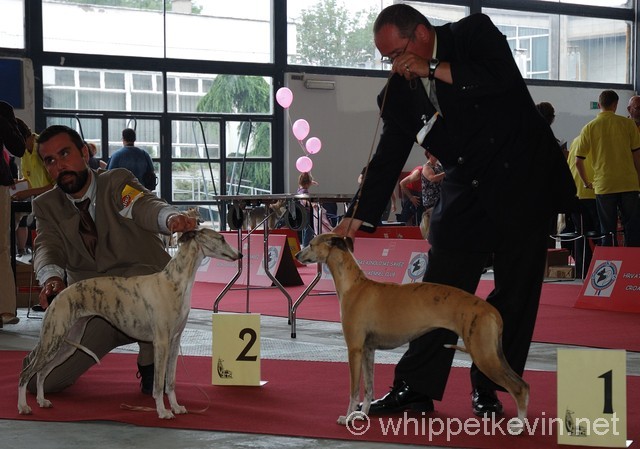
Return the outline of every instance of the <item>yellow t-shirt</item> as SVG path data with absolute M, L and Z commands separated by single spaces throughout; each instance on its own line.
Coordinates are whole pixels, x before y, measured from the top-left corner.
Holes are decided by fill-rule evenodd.
M 54 183 L 45 167 L 43 162 L 37 152 L 37 143 L 35 143 L 37 136 L 35 137 L 33 147 L 31 151 L 27 150 L 21 158 L 21 168 L 24 178 L 28 180 L 31 188 L 38 188 L 50 185 Z
M 576 167 L 576 162 L 575 162 L 578 145 L 578 138 L 575 138 L 571 144 L 568 156 L 569 167 L 573 177 L 577 190 L 577 195 L 579 199 L 595 199 L 595 193 L 594 189 L 589 189 L 585 187 Z M 591 158 L 586 158 L 584 161 L 584 167 L 588 180 L 594 179 L 594 171 L 591 162 Z
M 640 133 L 634 121 L 628 118 L 617 115 L 611 111 L 602 111 L 590 122 L 584 126 L 578 138 L 576 155 L 591 160 L 594 172 L 593 185 L 596 194 L 605 194 L 635 191 L 640 191 L 640 186 L 633 159 L 632 150 L 640 148 Z

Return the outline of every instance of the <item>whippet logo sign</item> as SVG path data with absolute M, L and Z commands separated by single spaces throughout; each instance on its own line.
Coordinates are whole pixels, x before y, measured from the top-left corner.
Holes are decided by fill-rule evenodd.
M 584 294 L 588 296 L 611 297 L 622 263 L 620 260 L 610 261 L 602 261 L 598 260 L 590 277 Z
M 574 307 L 581 308 L 640 313 L 640 248 L 628 247 L 606 247 L 596 246 L 590 268 L 584 283 L 581 293 Z

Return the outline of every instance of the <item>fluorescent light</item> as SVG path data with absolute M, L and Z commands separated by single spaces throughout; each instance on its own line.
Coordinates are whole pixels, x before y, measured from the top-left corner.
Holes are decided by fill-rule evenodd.
M 326 80 L 322 80 L 306 79 L 304 83 L 305 88 L 310 89 L 333 90 L 335 89 L 335 81 Z

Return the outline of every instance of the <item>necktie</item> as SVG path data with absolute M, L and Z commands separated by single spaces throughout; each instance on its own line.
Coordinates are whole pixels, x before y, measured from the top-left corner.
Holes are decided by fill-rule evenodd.
M 80 235 L 85 245 L 91 256 L 95 258 L 95 250 L 97 242 L 97 232 L 95 223 L 90 214 L 89 207 L 92 199 L 88 198 L 80 202 L 76 202 L 75 205 L 79 212 L 80 217 L 79 230 Z
M 430 83 L 430 88 L 428 94 L 429 99 L 432 104 L 437 111 L 442 115 L 442 113 L 437 99 L 436 92 L 436 85 L 435 80 L 430 80 L 429 85 Z

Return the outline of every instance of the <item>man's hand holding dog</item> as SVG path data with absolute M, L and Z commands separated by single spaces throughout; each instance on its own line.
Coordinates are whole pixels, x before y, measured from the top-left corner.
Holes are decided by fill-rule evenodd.
M 352 218 L 343 218 L 334 229 L 332 232 L 341 236 L 355 238 L 356 231 L 359 229 L 363 221 L 358 219 Z
M 59 277 L 55 276 L 50 278 L 45 282 L 39 295 L 39 302 L 43 309 L 46 309 L 49 305 L 49 297 L 55 296 L 60 292 L 66 288 L 64 281 Z
M 185 232 L 190 231 L 196 229 L 197 225 L 197 219 L 188 216 L 184 214 L 173 214 L 168 217 L 167 221 L 167 225 L 168 229 L 172 232 Z

